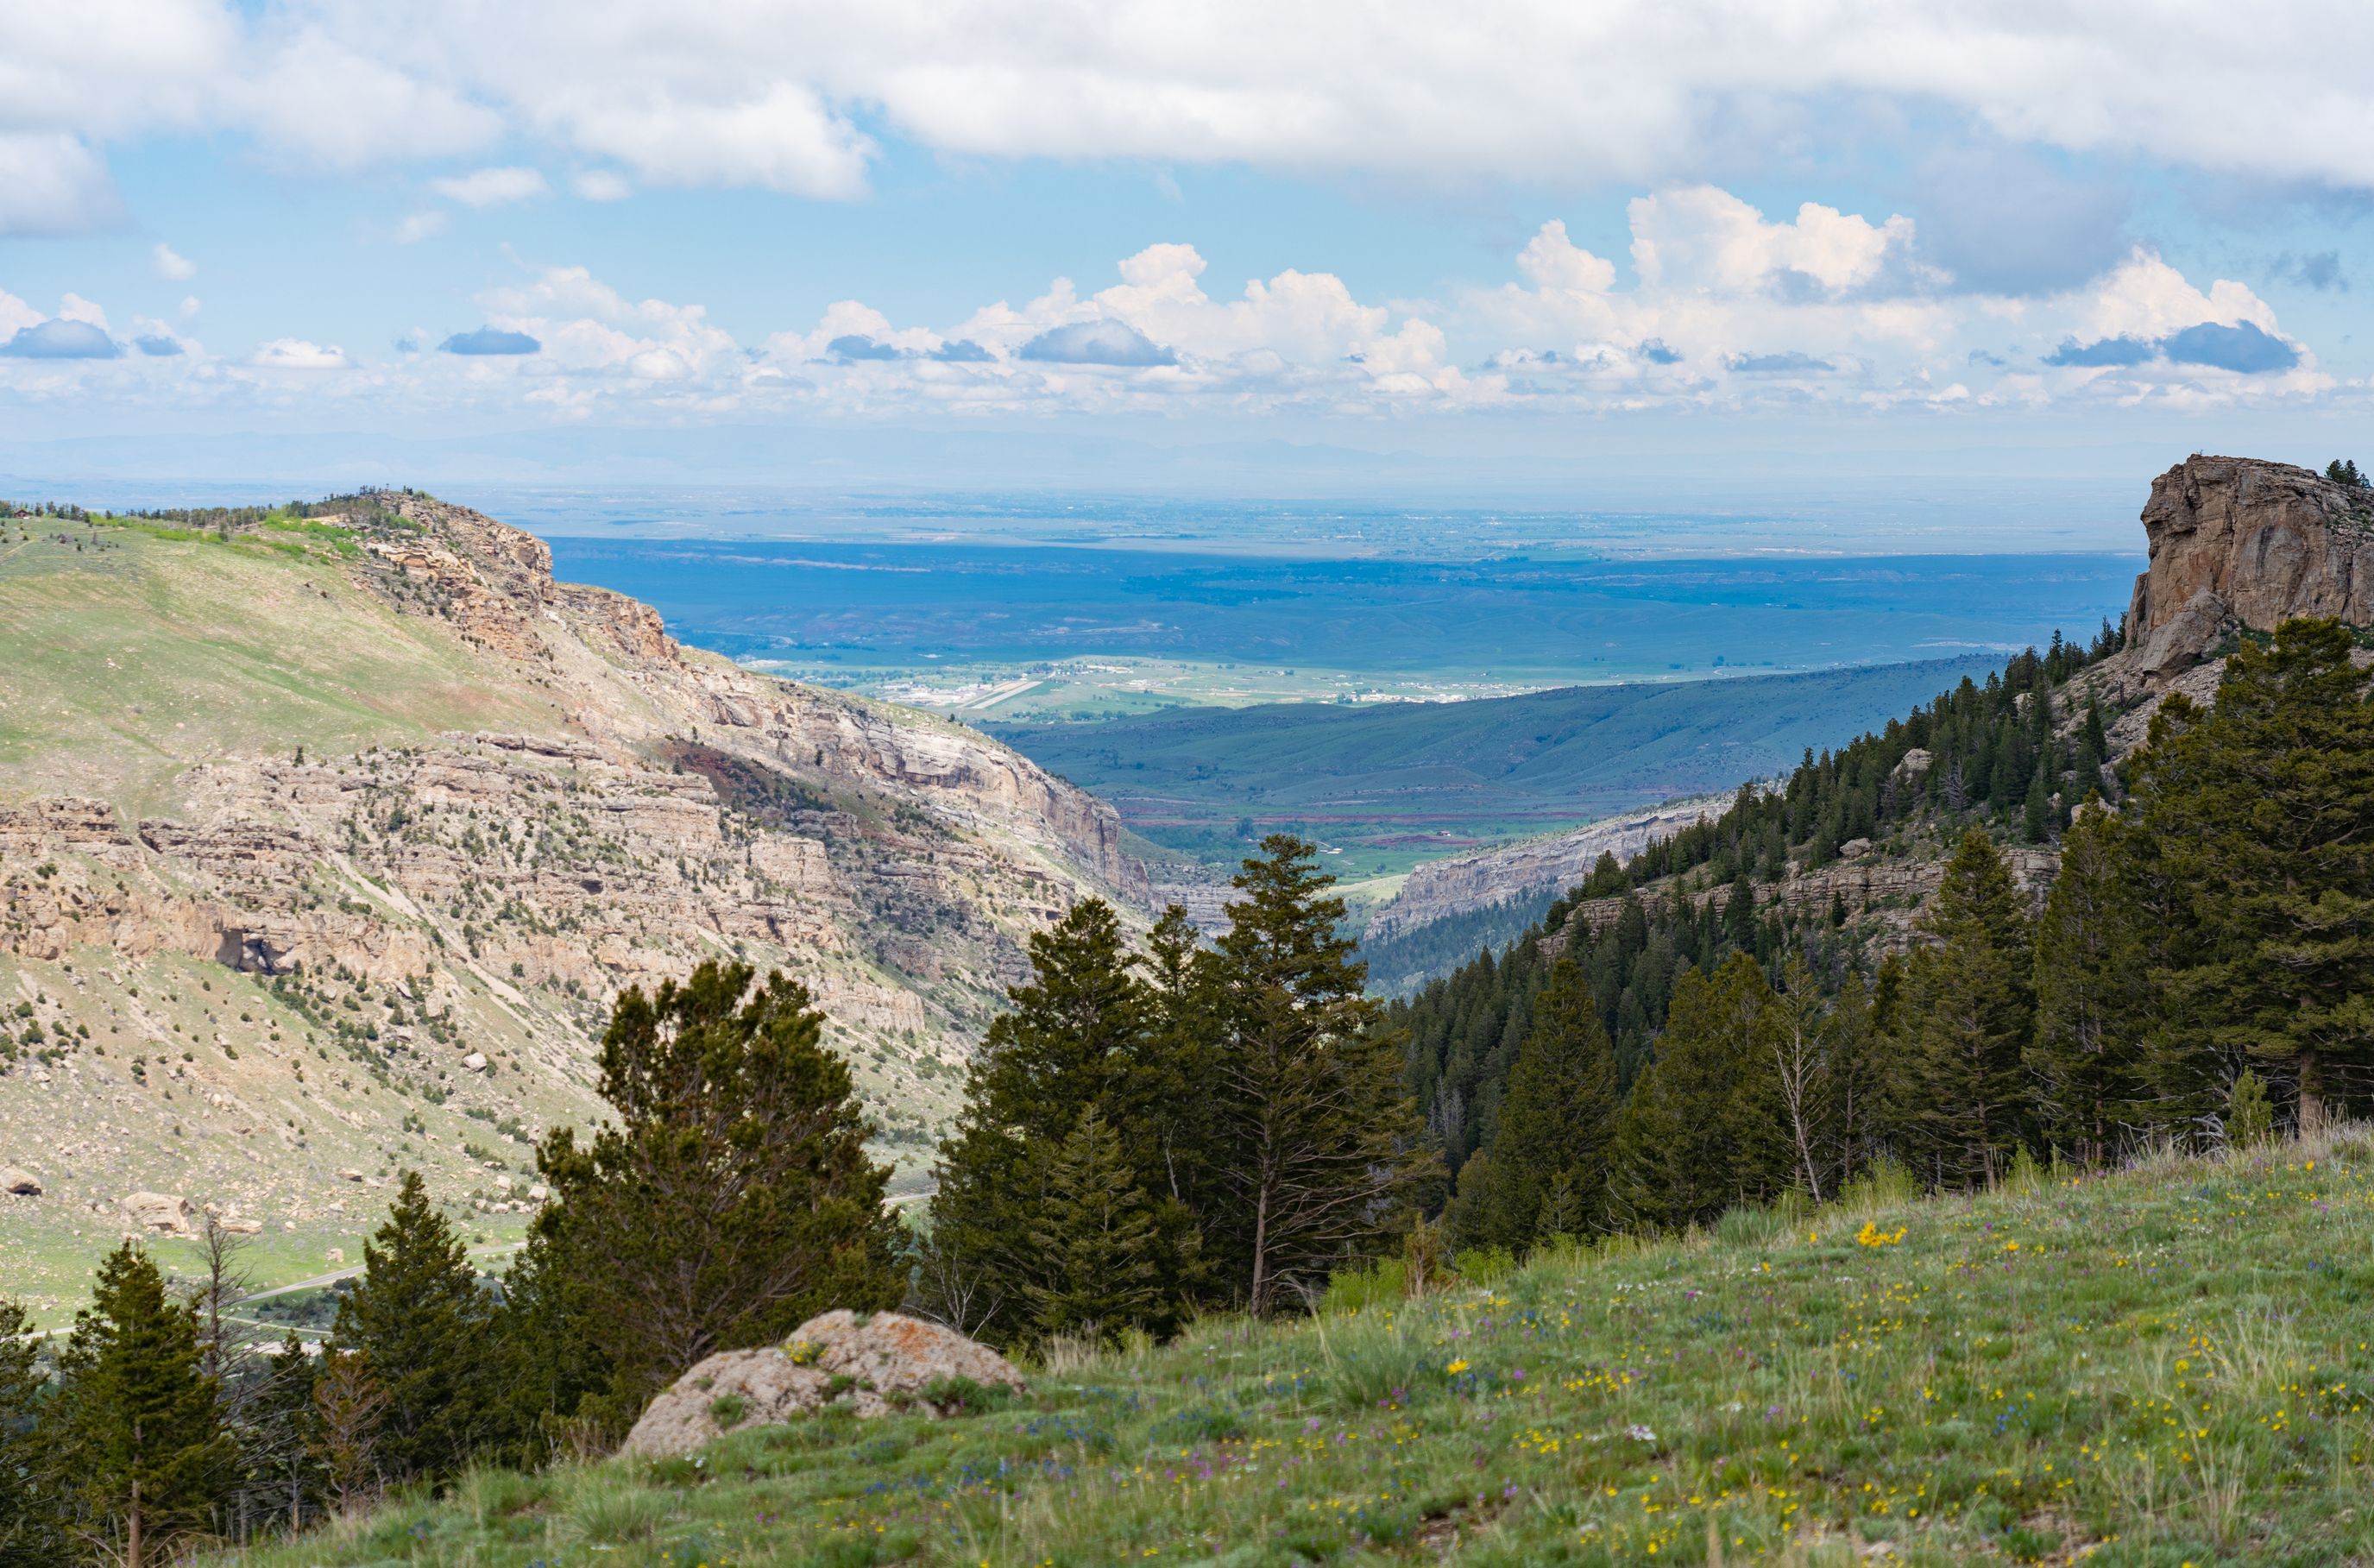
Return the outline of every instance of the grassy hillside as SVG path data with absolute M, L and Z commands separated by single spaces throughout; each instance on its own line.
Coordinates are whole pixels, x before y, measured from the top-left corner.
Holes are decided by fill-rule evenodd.
M 2366 1487 L 2374 1432 L 2366 1302 L 2374 1287 L 2374 1138 L 2363 1131 L 2202 1162 L 2164 1156 L 2098 1179 L 2042 1177 L 1987 1197 L 1911 1201 L 1868 1190 L 1815 1214 L 1733 1213 L 1709 1235 L 1548 1258 L 1498 1281 L 1271 1327 L 1216 1319 L 1172 1345 L 1045 1368 L 1028 1397 L 967 1419 L 817 1421 L 734 1434 L 696 1461 L 563 1466 L 538 1476 L 477 1475 L 447 1503 L 406 1502 L 295 1546 L 224 1558 L 254 1568 L 378 1564 L 838 1564 L 1369 1563 L 1856 1562 L 2335 1563 L 2374 1552 Z
M 1456 703 L 1395 703 L 1357 707 L 1282 704 L 1232 710 L 1190 709 L 1087 725 L 985 725 L 1035 760 L 1116 804 L 1129 826 L 1155 842 L 1225 860 L 1244 853 L 1237 824 L 1249 817 L 1262 832 L 1290 827 L 1344 852 L 1329 867 L 1346 879 L 1386 873 L 1475 843 L 1597 818 L 1779 772 L 1795 764 L 1806 747 L 1828 748 L 2001 663 L 1981 658 L 1841 669 L 1793 676 L 1587 687 Z
M 459 729 L 535 727 L 555 722 L 554 705 L 534 694 L 488 682 L 482 664 L 444 622 L 412 615 L 357 587 L 344 565 L 354 550 L 347 530 L 312 523 L 231 535 L 113 523 L 94 526 L 30 518 L 0 539 L 0 773 L 12 795 L 64 794 L 109 798 L 138 813 L 168 808 L 174 780 L 192 765 L 236 754 L 347 751 Z

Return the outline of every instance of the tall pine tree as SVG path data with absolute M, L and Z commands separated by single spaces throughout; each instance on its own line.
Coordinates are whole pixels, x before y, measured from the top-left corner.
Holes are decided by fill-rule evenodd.
M 1048 1148 L 1040 1163 L 1045 1197 L 1029 1239 L 1034 1254 L 1034 1276 L 1023 1289 L 1033 1309 L 1033 1328 L 1039 1335 L 1093 1334 L 1116 1343 L 1122 1331 L 1154 1318 L 1160 1295 L 1156 1257 L 1158 1243 L 1151 1203 L 1124 1156 L 1117 1131 L 1093 1101 L 1081 1113 L 1070 1136 Z
M 1968 830 L 1944 871 L 1941 886 L 1917 925 L 1923 939 L 1911 955 L 1906 969 L 1899 1098 L 1918 1149 L 1934 1180 L 1948 1186 L 1992 1183 L 2004 1169 L 2022 1140 L 2028 1111 L 2023 1059 L 2034 1025 L 2033 948 L 2026 902 L 1982 828 Z
M 1772 991 L 1751 956 L 1736 953 L 1712 975 L 1688 969 L 1675 982 L 1667 1024 L 1653 1061 L 1639 1076 L 1616 1123 L 1609 1194 L 1611 1221 L 1629 1229 L 1677 1228 L 1711 1220 L 1741 1200 L 1764 1197 L 1786 1180 L 1789 1160 L 1769 1101 L 1760 1106 Z
M 1533 1002 L 1530 1031 L 1520 1049 L 1501 1102 L 1482 1192 L 1463 1243 L 1524 1251 L 1556 1233 L 1580 1233 L 1597 1225 L 1604 1215 L 1605 1181 L 1617 1096 L 1613 1050 L 1581 970 L 1571 958 L 1561 958 L 1551 966 L 1546 984 Z
M 46 1400 L 45 1382 L 37 1366 L 38 1339 L 29 1315 L 18 1302 L 0 1298 L 0 1568 L 46 1568 L 57 1561 L 57 1544 L 66 1527 L 53 1490 L 54 1471 L 39 1429 Z
M 2148 1023 L 2143 932 L 2123 850 L 2125 831 L 2114 814 L 2096 805 L 2077 815 L 2064 840 L 2059 871 L 2036 926 L 2034 949 L 2036 1028 L 2027 1054 L 2040 1138 L 2089 1167 L 2104 1164 L 2141 1089 L 2136 1079 L 2138 1048 Z
M 60 1363 L 58 1470 L 74 1533 L 104 1559 L 135 1568 L 169 1560 L 188 1539 L 206 1531 L 224 1493 L 229 1443 L 221 1426 L 216 1385 L 201 1369 L 196 1320 L 190 1305 L 170 1297 L 153 1260 L 127 1241 L 101 1264 L 91 1306 L 80 1313 Z
M 1232 925 L 1208 958 L 1218 1034 L 1215 1079 L 1220 1177 L 1229 1198 L 1218 1238 L 1247 1306 L 1257 1316 L 1275 1311 L 1354 1256 L 1374 1247 L 1399 1223 L 1413 1187 L 1436 1168 L 1401 1072 L 1401 1042 L 1383 1027 L 1380 1007 L 1364 995 L 1365 971 L 1338 930 L 1345 905 L 1326 891 L 1334 880 L 1315 868 L 1315 847 L 1289 835 L 1271 835 L 1233 881 L 1242 897 L 1227 907 Z
M 365 1245 L 365 1267 L 355 1287 L 341 1301 L 329 1344 L 335 1352 L 360 1352 L 385 1397 L 371 1441 L 382 1476 L 391 1483 L 447 1480 L 502 1435 L 492 1374 L 499 1368 L 493 1338 L 494 1301 L 480 1286 L 463 1243 L 429 1200 L 418 1172 L 405 1172 L 388 1218 Z
M 2177 698 L 2165 704 L 2135 768 L 2143 831 L 2152 838 L 2168 876 L 2186 894 L 2183 929 L 2154 979 L 2169 992 L 2174 1043 L 2258 1059 L 2291 1079 L 2300 1130 L 2312 1133 L 2347 1102 L 2346 1073 L 2374 1063 L 2374 993 L 2364 981 L 2374 954 L 2374 705 L 2368 702 L 2369 673 L 2352 665 L 2350 630 L 2335 619 L 2298 619 L 2280 627 L 2269 648 L 2246 641 L 2227 666 L 2213 710 L 2199 713 Z

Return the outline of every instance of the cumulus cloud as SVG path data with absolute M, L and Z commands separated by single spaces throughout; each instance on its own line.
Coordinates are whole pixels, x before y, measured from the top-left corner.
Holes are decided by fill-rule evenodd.
M 184 281 L 195 276 L 198 269 L 194 263 L 178 253 L 169 245 L 160 242 L 154 246 L 152 252 L 152 268 L 159 278 L 170 281 Z
M 333 346 L 325 347 L 298 338 L 283 337 L 270 340 L 258 346 L 247 362 L 256 368 L 267 370 L 318 371 L 348 369 L 352 362 L 342 348 Z
M 541 350 L 542 345 L 535 336 L 523 332 L 488 326 L 448 336 L 438 347 L 441 352 L 464 356 L 511 356 L 534 354 Z
M 2131 336 L 2120 336 L 2084 343 L 2066 338 L 2043 362 L 2052 366 L 2084 368 L 2123 367 L 2143 364 L 2154 359 L 2158 352 L 2157 345 Z
M 1738 372 L 1751 374 L 1799 374 L 1829 373 L 1837 368 L 1831 362 L 1797 350 L 1772 353 L 1733 355 L 1727 361 L 1729 368 Z
M 476 209 L 514 203 L 547 194 L 549 188 L 542 172 L 532 167 L 488 167 L 462 175 L 430 180 L 430 188 L 448 199 Z
M 18 329 L 4 343 L 0 343 L 0 354 L 13 358 L 41 360 L 90 360 L 121 358 L 123 350 L 101 325 L 62 316 Z
M 174 357 L 184 353 L 183 345 L 176 336 L 161 333 L 143 333 L 133 339 L 134 344 L 143 355 L 150 357 Z
M 1176 355 L 1125 323 L 1110 319 L 1055 326 L 1023 344 L 1017 355 L 1021 360 L 1063 364 L 1143 368 L 1176 364 Z
M 77 136 L 61 132 L 0 133 L 0 236 L 71 234 L 105 227 L 121 217 L 121 206 L 101 157 Z
M 2163 340 L 2162 349 L 2172 363 L 2207 366 L 2245 374 L 2257 374 L 2291 369 L 2299 362 L 2299 350 L 2247 321 L 2232 325 L 2205 322 L 2181 330 Z

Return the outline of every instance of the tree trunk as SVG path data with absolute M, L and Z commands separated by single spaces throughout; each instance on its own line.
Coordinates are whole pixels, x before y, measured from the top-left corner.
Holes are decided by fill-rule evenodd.
M 2321 1074 L 2319 1055 L 2315 1050 L 2300 1052 L 2298 1069 L 2298 1134 L 2303 1140 L 2320 1136 L 2324 1129 L 2325 1114 L 2321 1089 Z
M 126 1568 L 143 1568 L 144 1547 L 138 1480 L 135 1477 L 131 1483 L 131 1499 L 127 1512 Z
M 1255 1233 L 1253 1238 L 1249 1310 L 1255 1319 L 1265 1315 L 1269 1285 L 1266 1276 L 1266 1232 L 1270 1192 L 1265 1181 L 1257 1198 Z

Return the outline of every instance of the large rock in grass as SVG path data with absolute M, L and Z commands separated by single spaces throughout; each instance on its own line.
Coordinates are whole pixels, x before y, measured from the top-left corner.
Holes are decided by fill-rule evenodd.
M 170 1235 L 189 1234 L 194 1210 L 185 1197 L 148 1192 L 134 1192 L 119 1200 L 120 1207 L 134 1224 L 149 1231 Z
M 45 1187 L 38 1175 L 29 1170 L 14 1166 L 0 1166 L 0 1194 L 27 1197 L 41 1197 Z
M 783 1346 L 722 1352 L 705 1359 L 652 1400 L 622 1445 L 624 1454 L 658 1457 L 692 1454 L 724 1433 L 756 1425 L 782 1424 L 830 1406 L 843 1406 L 864 1419 L 909 1409 L 935 1416 L 974 1409 L 982 1391 L 1025 1389 L 1021 1374 L 998 1353 L 948 1328 L 898 1314 L 860 1315 L 839 1309 L 804 1323 Z

